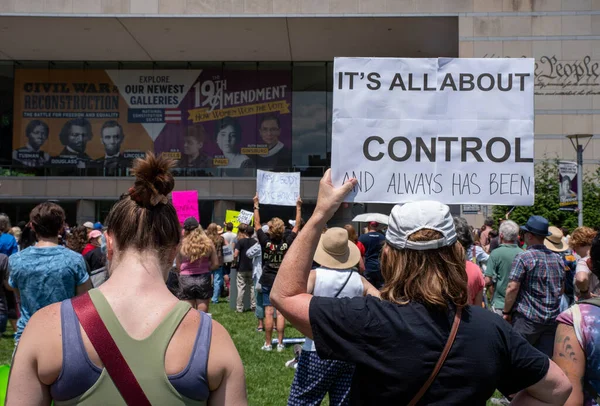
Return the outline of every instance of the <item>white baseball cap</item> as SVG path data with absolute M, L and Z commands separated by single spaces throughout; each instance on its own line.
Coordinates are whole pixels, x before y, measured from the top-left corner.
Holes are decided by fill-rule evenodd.
M 386 235 L 386 242 L 391 246 L 397 249 L 426 250 L 438 249 L 443 247 L 452 245 L 457 241 L 457 237 L 452 216 L 448 206 L 436 201 L 420 201 L 405 204 L 401 206 L 397 205 L 393 208 L 389 217 L 389 223 Z M 423 229 L 429 229 L 437 231 L 442 234 L 442 238 L 435 240 L 417 242 L 408 240 L 409 236 Z

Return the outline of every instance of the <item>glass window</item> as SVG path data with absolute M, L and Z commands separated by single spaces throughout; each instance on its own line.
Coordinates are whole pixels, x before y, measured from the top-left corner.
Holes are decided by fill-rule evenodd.
M 10 164 L 12 160 L 13 105 L 14 85 L 14 66 L 12 62 L 0 62 L 0 164 Z
M 293 166 L 302 172 L 304 176 L 321 176 L 323 172 L 323 167 L 327 166 L 327 74 L 326 63 L 298 63 L 293 66 L 292 123 L 292 135 L 293 139 L 292 158 Z

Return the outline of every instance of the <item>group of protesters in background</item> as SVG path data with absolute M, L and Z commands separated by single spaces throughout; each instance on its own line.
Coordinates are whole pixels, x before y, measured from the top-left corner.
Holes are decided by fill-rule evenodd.
M 187 218 L 181 227 L 168 195 L 173 189 L 172 161 L 149 154 L 134 165 L 135 183 L 111 210 L 104 225 L 90 222 L 68 229 L 63 208 L 49 201 L 32 209 L 28 223 L 12 229 L 8 217 L 0 214 L 0 277 L 7 282 L 0 288 L 0 330 L 6 329 L 7 320 L 15 320 L 15 349 L 7 405 L 91 402 L 122 404 L 121 374 L 115 374 L 103 348 L 97 348 L 93 331 L 83 324 L 93 309 L 99 315 L 106 340 L 114 340 L 140 389 L 137 393 L 154 404 L 188 404 L 192 401 L 226 405 L 247 404 L 243 365 L 228 332 L 210 316 L 209 307 L 227 296 L 233 282 L 237 290 L 235 312 L 255 311 L 258 331 L 265 335 L 262 351 L 285 351 L 285 326 L 290 323 L 307 337 L 292 364 L 296 369 L 288 401 L 289 405 L 317 405 L 329 394 L 330 404 L 484 404 L 498 388 L 505 397 L 497 403 L 589 405 L 600 393 L 599 356 L 595 350 L 600 331 L 600 234 L 584 226 L 568 233 L 536 215 L 520 226 L 506 216 L 498 225 L 488 218 L 481 229 L 475 229 L 462 217 L 452 217 L 447 205 L 430 201 L 398 205 L 392 209 L 387 225 L 371 222 L 360 236 L 353 225 L 327 227 L 332 217 L 356 182 L 351 179 L 338 189 L 332 185 L 329 172 L 322 178 L 315 211 L 305 224 L 302 215 L 302 199 L 298 199 L 293 220 L 286 222 L 276 216 L 263 222 L 258 195 L 253 199 L 254 225 L 210 224 L 204 229 L 195 218 Z M 85 308 L 80 297 L 90 298 Z

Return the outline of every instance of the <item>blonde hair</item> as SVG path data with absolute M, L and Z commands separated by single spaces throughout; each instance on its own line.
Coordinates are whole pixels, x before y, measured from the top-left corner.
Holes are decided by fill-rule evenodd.
M 184 232 L 183 240 L 180 251 L 182 255 L 188 258 L 191 263 L 201 258 L 209 256 L 214 247 L 213 243 L 206 235 L 201 226 L 193 230 Z
M 421 251 L 406 249 L 399 250 L 387 244 L 382 251 L 381 260 L 381 272 L 385 282 L 381 295 L 382 299 L 398 304 L 406 304 L 410 302 L 418 302 L 430 307 L 446 308 L 450 302 L 456 306 L 464 306 L 468 303 L 466 267 L 464 249 L 458 241 L 454 245 L 432 250 Z M 409 241 L 429 241 L 442 238 L 441 233 L 427 228 L 416 232 L 409 237 Z
M 218 232 L 218 227 L 216 223 L 212 223 L 208 225 L 208 226 L 205 233 L 208 238 L 212 241 L 216 249 L 219 249 L 224 243 L 224 239 Z
M 17 241 L 18 242 L 19 242 L 22 234 L 22 230 L 18 227 L 15 226 L 10 229 L 8 233 L 14 236 Z
M 573 249 L 586 246 L 591 246 L 594 238 L 598 233 L 590 227 L 579 227 L 574 230 L 569 239 L 569 246 Z
M 284 221 L 277 217 L 275 217 L 271 219 L 272 220 L 268 223 L 269 227 L 269 232 L 271 239 L 275 241 L 279 241 L 283 239 L 283 235 L 285 230 L 285 226 Z

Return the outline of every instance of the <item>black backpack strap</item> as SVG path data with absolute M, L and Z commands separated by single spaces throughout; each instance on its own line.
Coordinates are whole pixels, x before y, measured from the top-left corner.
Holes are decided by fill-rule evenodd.
M 351 269 L 347 278 L 342 286 L 335 295 L 334 298 L 337 298 L 339 295 L 344 289 L 352 276 L 353 273 L 353 269 Z

